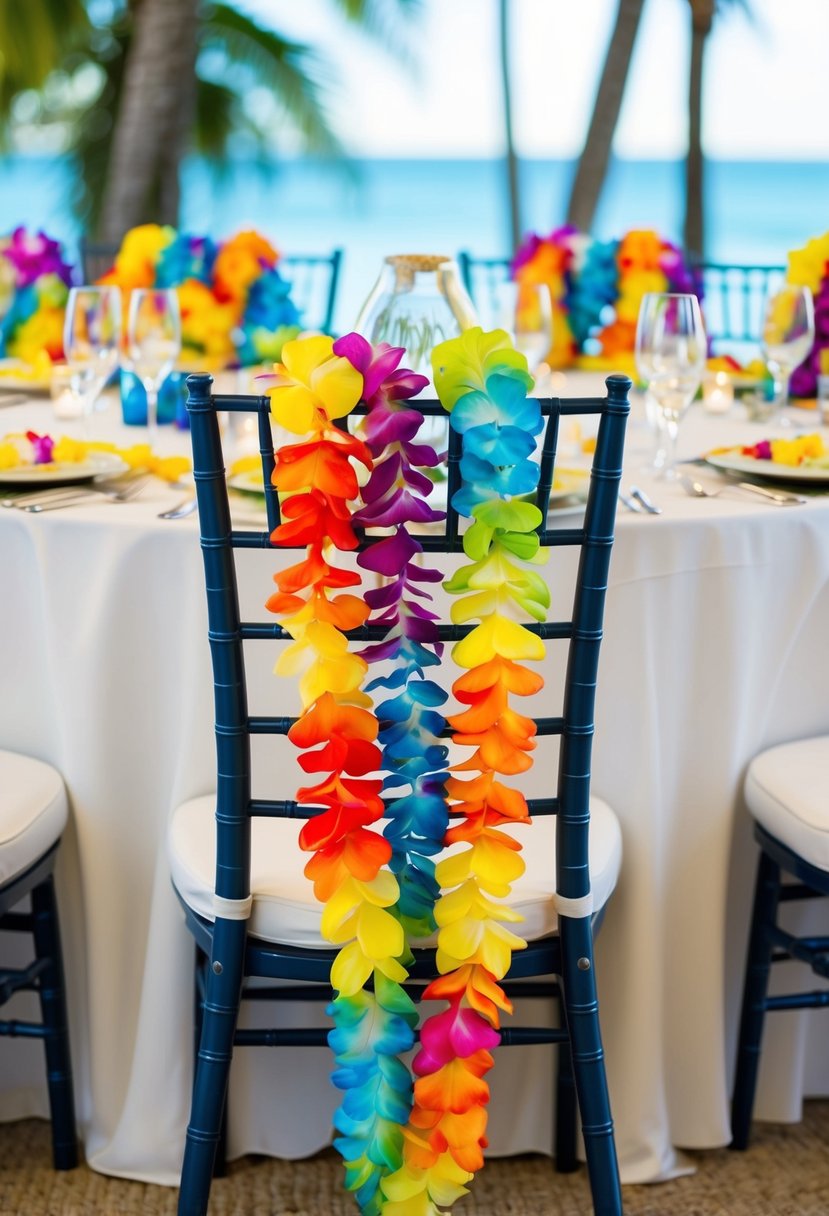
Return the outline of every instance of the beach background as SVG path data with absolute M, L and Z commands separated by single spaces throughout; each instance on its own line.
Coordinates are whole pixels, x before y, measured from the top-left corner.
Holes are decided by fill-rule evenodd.
M 219 173 L 197 157 L 184 164 L 182 229 L 221 238 L 249 225 L 262 230 L 286 253 L 327 253 L 336 246 L 346 250 L 334 324 L 339 333 L 350 328 L 377 275 L 383 257 L 390 253 L 431 252 L 455 256 L 461 249 L 478 256 L 507 256 L 503 162 L 498 159 L 410 159 L 378 158 L 353 160 L 349 168 L 297 158 L 259 167 L 251 160 L 229 160 Z M 784 265 L 789 251 L 829 227 L 829 162 L 714 160 L 708 162 L 709 261 Z M 682 212 L 682 162 L 678 160 L 638 160 L 614 159 L 593 230 L 599 238 L 617 237 L 632 227 L 654 228 L 669 239 L 679 240 Z M 0 232 L 24 222 L 66 242 L 73 257 L 82 231 L 69 206 L 73 177 L 68 159 L 17 155 L 0 162 Z M 563 214 L 575 161 L 527 159 L 521 163 L 525 228 L 545 234 Z

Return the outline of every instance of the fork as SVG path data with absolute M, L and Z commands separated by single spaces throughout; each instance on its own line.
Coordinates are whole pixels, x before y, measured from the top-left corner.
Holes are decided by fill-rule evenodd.
M 648 514 L 658 515 L 662 513 L 662 508 L 656 505 L 645 492 L 635 485 L 631 485 L 629 489 L 630 496 L 641 505 Z
M 142 493 L 148 481 L 148 477 L 139 477 L 119 487 L 88 486 L 79 491 L 74 491 L 64 495 L 43 496 L 34 501 L 29 501 L 21 505 L 21 509 L 27 512 L 38 513 L 94 502 L 102 498 L 115 503 L 130 502 Z
M 730 488 L 743 490 L 760 496 L 777 505 L 802 505 L 808 503 L 809 498 L 785 491 L 775 490 L 746 482 L 728 483 L 713 490 L 705 487 L 698 481 L 683 474 L 679 474 L 678 479 L 684 490 L 692 497 L 709 498 L 718 497 L 725 490 Z
M 172 508 L 158 514 L 158 519 L 169 520 L 174 520 L 184 518 L 195 512 L 197 505 L 197 500 L 194 494 L 178 503 Z

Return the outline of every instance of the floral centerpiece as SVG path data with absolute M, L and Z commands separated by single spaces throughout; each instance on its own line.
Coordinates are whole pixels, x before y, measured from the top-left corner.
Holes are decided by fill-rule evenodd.
M 627 368 L 632 361 L 638 312 L 642 297 L 649 291 L 699 292 L 699 288 L 679 249 L 652 230 L 631 230 L 619 240 L 599 241 L 569 226 L 556 229 L 545 238 L 532 233 L 522 244 L 511 264 L 512 277 L 519 283 L 547 284 L 550 292 L 553 319 L 551 348 L 546 360 L 551 367 L 572 366 L 576 361 L 585 366 Z
M 42 232 L 31 233 L 21 226 L 0 241 L 0 356 L 14 358 L 26 364 L 37 378 L 45 378 L 52 364 L 63 357 L 63 330 L 65 306 L 73 270 L 63 256 L 60 244 Z
M 126 297 L 134 288 L 175 288 L 178 296 L 182 329 L 181 365 L 188 370 L 171 373 L 159 392 L 159 420 L 164 421 L 174 418 L 179 425 L 187 426 L 184 380 L 187 372 L 197 369 L 216 371 L 227 367 L 253 365 L 279 358 L 284 342 L 296 337 L 301 327 L 300 313 L 291 299 L 289 283 L 278 272 L 279 253 L 268 240 L 255 231 L 243 231 L 223 242 L 180 232 L 171 227 L 147 223 L 127 232 L 111 269 L 99 282 L 122 287 Z M 121 387 L 125 421 L 142 424 L 146 417 L 146 396 L 142 385 L 132 373 L 122 372 Z M 129 305 L 125 298 L 125 315 Z
M 182 321 L 183 362 L 212 370 L 233 365 L 250 365 L 278 357 L 284 342 L 296 336 L 301 326 L 300 315 L 291 298 L 289 284 L 280 275 L 277 266 L 279 254 L 271 243 L 255 231 L 244 231 L 219 244 L 208 238 L 178 232 L 170 227 L 151 224 L 136 227 L 126 234 L 111 271 L 99 281 L 122 287 L 126 292 L 139 287 L 177 288 Z
M 787 280 L 795 286 L 803 286 L 812 292 L 814 299 L 815 323 L 815 339 L 811 352 L 800 366 L 792 374 L 790 385 L 791 395 L 797 397 L 815 397 L 818 375 L 829 375 L 829 231 L 820 237 L 812 239 L 803 247 L 789 253 Z

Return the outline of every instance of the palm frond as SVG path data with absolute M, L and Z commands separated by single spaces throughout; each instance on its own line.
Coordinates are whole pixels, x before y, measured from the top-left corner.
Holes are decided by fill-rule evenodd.
M 223 84 L 199 78 L 196 89 L 195 148 L 206 157 L 219 158 L 245 115 L 239 113 L 239 99 L 234 91 Z
M 423 0 L 335 0 L 336 4 L 347 20 L 371 37 L 397 59 L 405 62 L 408 67 L 414 66 L 407 30 L 401 35 L 401 17 L 406 24 L 423 11 Z
M 90 25 L 84 0 L 27 0 L 24 4 L 6 0 L 0 7 L 0 123 L 8 123 L 15 97 L 25 90 L 41 88 L 53 70 L 61 64 L 68 50 L 84 41 L 88 36 Z
M 333 70 L 309 47 L 262 28 L 248 17 L 225 4 L 215 4 L 206 9 L 200 33 L 200 52 L 205 58 L 208 52 L 219 53 L 226 65 L 226 80 L 232 88 L 235 80 L 242 87 L 258 84 L 266 86 L 272 93 L 286 119 L 299 135 L 307 151 L 323 155 L 343 155 L 342 144 L 332 128 L 327 111 L 325 95 L 333 82 Z

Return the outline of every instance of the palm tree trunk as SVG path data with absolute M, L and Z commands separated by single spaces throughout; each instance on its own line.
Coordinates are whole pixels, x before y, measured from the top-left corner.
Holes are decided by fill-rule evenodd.
M 706 40 L 711 29 L 716 0 L 689 0 L 691 7 L 692 31 L 689 79 L 688 110 L 689 117 L 685 188 L 685 213 L 683 235 L 683 243 L 686 254 L 700 261 L 704 254 L 704 160 L 702 146 L 702 102 L 704 55 Z
M 192 115 L 199 0 L 140 0 L 135 9 L 134 30 L 125 67 L 123 92 L 117 116 L 101 215 L 100 235 L 103 240 L 117 242 L 129 227 L 152 220 L 175 224 L 178 218 L 178 172 Z
M 592 115 L 584 147 L 578 165 L 567 208 L 567 222 L 586 232 L 591 230 L 609 163 L 613 139 L 621 107 L 627 77 L 645 0 L 619 0 L 615 25 L 610 40 L 600 78 Z
M 500 57 L 506 148 L 506 164 L 508 188 L 510 245 L 511 252 L 517 250 L 522 234 L 521 210 L 517 155 L 515 149 L 512 120 L 511 87 L 510 78 L 508 0 L 500 0 L 499 7 Z

